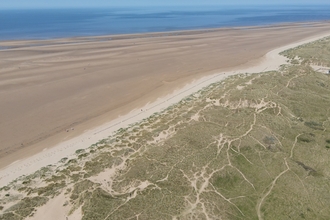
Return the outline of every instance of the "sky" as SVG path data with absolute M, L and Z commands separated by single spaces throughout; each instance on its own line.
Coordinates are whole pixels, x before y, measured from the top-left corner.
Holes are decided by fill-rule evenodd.
M 268 4 L 281 5 L 285 4 L 296 5 L 307 5 L 326 4 L 330 5 L 330 0 L 248 0 L 225 0 L 165 0 L 161 1 L 153 0 L 0 0 L 0 9 L 11 9 L 34 8 L 92 8 L 115 7 L 138 6 L 191 6 L 228 5 L 261 5 Z

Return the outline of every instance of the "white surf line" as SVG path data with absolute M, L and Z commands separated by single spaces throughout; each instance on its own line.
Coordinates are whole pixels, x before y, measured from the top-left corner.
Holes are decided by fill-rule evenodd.
M 107 138 L 119 129 L 140 121 L 148 117 L 157 112 L 159 112 L 180 101 L 184 98 L 192 94 L 213 83 L 224 80 L 229 76 L 245 73 L 257 73 L 266 71 L 277 70 L 282 64 L 286 64 L 286 58 L 278 54 L 285 50 L 320 39 L 325 37 L 330 36 L 330 31 L 329 33 L 316 36 L 288 45 L 276 49 L 271 51 L 261 58 L 259 63 L 250 67 L 243 65 L 234 70 L 227 72 L 222 72 L 201 78 L 166 96 L 158 99 L 154 103 L 149 103 L 142 108 L 132 110 L 131 112 L 127 114 L 91 130 L 89 130 L 78 136 L 69 140 L 60 143 L 48 149 L 47 148 L 40 152 L 30 157 L 16 161 L 13 163 L 0 170 L 0 187 L 4 186 L 22 175 L 28 175 L 33 173 L 41 168 L 51 164 L 56 165 L 63 157 L 74 157 L 75 151 L 79 149 L 85 149 L 96 143 L 100 140 Z

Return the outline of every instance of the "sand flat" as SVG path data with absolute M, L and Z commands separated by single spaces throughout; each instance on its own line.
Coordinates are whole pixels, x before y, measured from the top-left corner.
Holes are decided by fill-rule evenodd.
M 169 93 L 195 79 L 220 71 L 225 71 L 250 62 L 256 62 L 272 49 L 319 34 L 326 33 L 329 29 L 330 23 L 313 23 L 308 25 L 304 24 L 293 24 L 281 26 L 221 29 L 214 30 L 177 32 L 167 35 L 163 33 L 155 34 L 112 36 L 92 38 L 63 39 L 42 41 L 28 41 L 0 42 L 0 46 L 15 46 L 15 48 L 0 51 L 0 138 L 1 142 L 0 151 L 0 169 L 18 159 L 31 155 L 64 140 L 68 140 L 86 130 L 111 120 L 130 111 Z

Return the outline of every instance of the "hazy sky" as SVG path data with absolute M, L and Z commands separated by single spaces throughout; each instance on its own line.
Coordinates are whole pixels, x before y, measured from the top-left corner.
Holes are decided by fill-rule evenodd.
M 228 1 L 220 0 L 165 0 L 161 1 L 153 0 L 0 0 L 0 9 L 17 8 L 60 8 L 91 7 L 98 8 L 116 6 L 159 6 L 163 5 L 168 6 L 186 6 L 205 5 L 203 6 L 212 5 L 221 5 L 230 4 L 239 5 L 272 4 L 289 4 L 293 5 L 316 4 L 330 4 L 330 0 L 249 0 L 232 0 Z

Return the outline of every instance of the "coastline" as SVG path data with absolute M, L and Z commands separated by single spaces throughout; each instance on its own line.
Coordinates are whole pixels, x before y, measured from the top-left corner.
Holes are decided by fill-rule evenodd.
M 265 25 L 241 26 L 230 26 L 211 28 L 202 28 L 182 30 L 167 31 L 155 32 L 131 33 L 127 34 L 111 34 L 91 36 L 60 37 L 55 38 L 37 39 L 29 39 L 9 40 L 11 39 L 4 40 L 0 40 L 0 51 L 4 51 L 8 50 L 24 48 L 35 47 L 46 47 L 50 46 L 71 45 L 83 44 L 90 43 L 94 43 L 117 40 L 138 39 L 154 38 L 176 36 L 181 36 L 193 34 L 200 34 L 212 32 L 231 30 L 257 30 L 271 28 L 277 28 L 309 26 L 316 26 L 325 24 L 330 22 L 330 21 L 308 21 L 304 22 L 284 22 Z
M 277 70 L 279 66 L 286 63 L 286 59 L 278 54 L 283 51 L 330 35 L 330 31 L 324 34 L 317 34 L 313 37 L 309 37 L 305 39 L 272 50 L 262 57 L 249 63 L 249 62 L 235 67 L 228 71 L 220 72 L 207 76 L 201 77 L 191 83 L 186 84 L 183 88 L 175 90 L 174 92 L 169 95 L 159 98 L 155 101 L 146 105 L 140 109 L 141 108 L 135 109 L 126 114 L 108 122 L 100 126 L 84 132 L 83 134 L 60 143 L 48 149 L 47 148 L 40 152 L 30 157 L 16 161 L 0 170 L 0 186 L 5 185 L 20 176 L 28 174 L 50 164 L 55 164 L 61 159 L 70 155 L 74 155 L 75 150 L 87 148 L 98 141 L 108 137 L 114 132 L 120 128 L 128 126 L 150 116 L 155 113 L 163 110 L 179 101 L 183 98 L 217 81 L 220 81 L 229 76 L 244 73 L 254 73 Z

